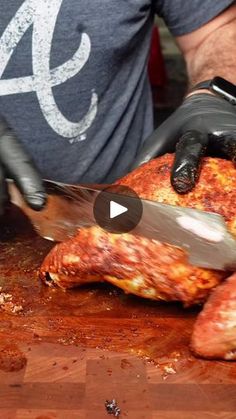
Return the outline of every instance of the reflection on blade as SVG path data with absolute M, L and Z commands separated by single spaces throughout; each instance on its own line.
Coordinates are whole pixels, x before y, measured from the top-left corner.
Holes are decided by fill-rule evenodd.
M 228 231 L 223 217 L 214 213 L 209 213 L 198 210 L 169 205 L 143 200 L 143 215 L 139 224 L 133 231 L 133 233 L 153 239 L 185 249 L 189 257 L 189 262 L 196 266 L 220 270 L 236 270 L 236 240 Z
M 9 181 L 9 191 L 12 203 L 20 207 L 31 221 L 34 227 L 41 236 L 49 240 L 58 241 L 63 241 L 74 235 L 79 228 L 85 226 L 90 226 L 95 224 L 93 213 L 93 205 L 96 197 L 100 191 L 84 187 L 77 187 L 73 185 L 66 185 L 49 181 L 45 181 L 45 186 L 48 197 L 47 205 L 45 207 L 42 211 L 37 212 L 29 208 L 25 203 L 20 193 L 13 182 Z

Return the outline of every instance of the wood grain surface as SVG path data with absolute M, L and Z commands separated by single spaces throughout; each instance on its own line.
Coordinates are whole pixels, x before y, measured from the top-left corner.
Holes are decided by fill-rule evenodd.
M 116 289 L 106 285 L 95 285 L 68 292 L 48 288 L 37 279 L 37 271 L 40 264 L 52 245 L 35 234 L 26 218 L 17 209 L 12 208 L 0 227 L 0 326 L 0 419 L 92 419 L 109 418 L 105 408 L 105 401 L 115 399 L 121 410 L 120 418 L 145 419 L 216 419 L 236 419 L 236 363 L 216 361 L 206 361 L 193 357 L 188 348 L 189 340 L 198 309 L 185 310 L 178 304 L 157 303 L 126 295 Z

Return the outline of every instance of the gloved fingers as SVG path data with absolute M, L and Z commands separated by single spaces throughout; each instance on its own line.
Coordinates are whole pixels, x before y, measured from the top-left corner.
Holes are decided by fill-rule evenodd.
M 131 170 L 149 161 L 154 158 L 162 155 L 169 152 L 173 152 L 175 149 L 176 140 L 178 137 L 180 130 L 180 122 L 181 120 L 177 117 L 177 113 L 179 113 L 179 110 L 177 110 L 167 119 L 146 139 L 142 148 L 132 165 Z
M 19 143 L 11 130 L 6 125 L 3 131 L 1 126 L 0 147 L 0 154 L 1 162 L 9 177 L 10 177 L 15 181 L 28 205 L 35 210 L 39 210 L 43 208 L 46 202 L 46 194 L 43 186 L 43 182 L 31 159 L 27 154 L 20 143 Z
M 219 157 L 230 159 L 232 161 L 236 164 L 236 131 L 235 133 L 231 132 L 233 133 L 223 133 L 220 135 L 210 135 L 209 146 L 211 154 L 212 155 Z
M 201 157 L 205 154 L 207 146 L 207 136 L 203 134 L 198 131 L 193 130 L 189 130 L 182 135 L 176 147 L 176 151 L 174 163 L 172 168 L 171 177 L 171 183 L 176 192 L 183 194 L 191 191 L 194 187 L 198 179 L 200 170 Z
M 0 216 L 4 214 L 4 209 L 6 204 L 8 200 L 7 186 L 6 185 L 5 179 L 5 175 L 3 167 L 0 164 Z

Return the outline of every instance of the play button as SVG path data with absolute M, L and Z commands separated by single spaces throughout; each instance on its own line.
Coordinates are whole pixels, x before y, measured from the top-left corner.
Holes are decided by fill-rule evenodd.
M 128 208 L 123 206 L 123 205 L 118 204 L 117 202 L 111 201 L 110 204 L 110 217 L 111 219 L 115 218 L 128 211 Z
M 121 185 L 112 185 L 100 192 L 95 201 L 94 208 L 94 216 L 96 221 L 99 226 L 108 231 L 114 233 L 126 233 L 137 227 L 142 215 L 142 202 L 138 196 L 131 188 Z

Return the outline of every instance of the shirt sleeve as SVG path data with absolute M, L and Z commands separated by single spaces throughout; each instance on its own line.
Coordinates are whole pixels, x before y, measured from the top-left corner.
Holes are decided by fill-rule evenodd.
M 171 33 L 175 36 L 183 35 L 191 32 L 201 27 L 219 14 L 236 1 L 233 0 L 154 0 L 154 5 L 155 11 L 159 16 L 163 18 Z

